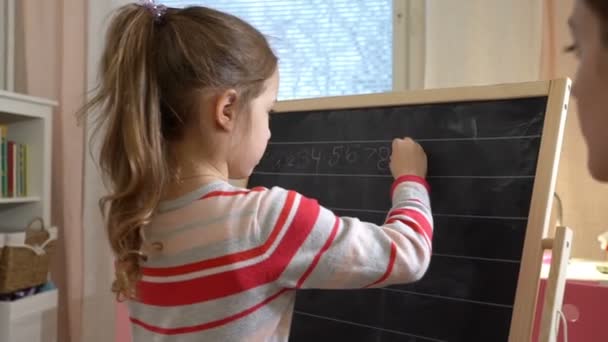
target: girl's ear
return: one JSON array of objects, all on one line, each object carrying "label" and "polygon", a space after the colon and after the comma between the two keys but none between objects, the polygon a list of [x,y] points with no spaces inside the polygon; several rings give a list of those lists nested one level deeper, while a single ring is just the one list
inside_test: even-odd
[{"label": "girl's ear", "polygon": [[236,109],[237,93],[235,89],[228,89],[217,95],[214,108],[214,113],[213,117],[215,125],[224,130],[228,131],[232,131],[235,127],[236,115]]}]

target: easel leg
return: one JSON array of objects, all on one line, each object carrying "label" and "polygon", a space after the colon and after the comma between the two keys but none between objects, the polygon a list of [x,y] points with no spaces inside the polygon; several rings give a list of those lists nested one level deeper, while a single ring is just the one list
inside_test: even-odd
[{"label": "easel leg", "polygon": [[572,230],[567,227],[559,226],[556,229],[555,239],[543,239],[543,248],[552,250],[551,264],[545,295],[540,331],[540,338],[539,342],[557,342],[558,331],[559,313],[562,307],[566,281],[567,268],[571,253],[572,237],[573,235]]}]

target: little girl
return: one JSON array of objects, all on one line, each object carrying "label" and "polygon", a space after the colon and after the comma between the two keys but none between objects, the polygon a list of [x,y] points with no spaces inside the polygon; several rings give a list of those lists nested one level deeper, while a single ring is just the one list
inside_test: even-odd
[{"label": "little girl", "polygon": [[100,69],[100,84],[93,99],[83,110],[87,112],[98,106],[98,132],[101,136],[100,165],[110,193],[101,199],[109,240],[117,258],[117,278],[112,289],[122,298],[128,300],[134,341],[288,341],[296,290],[303,288],[329,288],[336,289],[378,287],[419,280],[428,268],[433,230],[426,174],[426,155],[420,146],[410,139],[394,139],[390,168],[395,180],[392,189],[392,204],[386,222],[381,226],[346,217],[337,217],[314,200],[281,188],[240,189],[229,184],[228,179],[247,178],[261,158],[270,137],[269,114],[276,100],[279,79],[277,60],[264,36],[250,25],[233,16],[204,7],[168,8],[148,1],[121,7],[111,21]]}]

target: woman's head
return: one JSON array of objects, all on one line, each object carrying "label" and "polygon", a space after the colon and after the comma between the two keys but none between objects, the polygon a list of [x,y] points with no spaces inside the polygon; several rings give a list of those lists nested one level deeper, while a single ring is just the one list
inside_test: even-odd
[{"label": "woman's head", "polygon": [[[140,230],[149,222],[172,175],[179,171],[180,158],[195,160],[220,154],[225,159],[227,172],[234,178],[247,176],[261,157],[269,137],[267,114],[274,103],[278,86],[277,59],[264,36],[252,26],[233,16],[204,7],[193,7],[182,9],[169,8],[158,18],[150,7],[131,4],[120,8],[111,21],[100,66],[100,82],[92,100],[84,108],[83,113],[99,106],[97,127],[101,137],[99,161],[104,177],[108,181],[109,195],[101,199],[111,245],[115,253],[123,260],[129,281],[120,285],[116,290],[124,293],[132,289],[139,272],[137,255],[128,251],[139,250],[141,246]],[[179,155],[187,150],[192,155]]]},{"label": "woman's head", "polygon": [[588,147],[588,167],[594,178],[603,181],[608,181],[608,65],[608,0],[577,0],[569,22],[574,40],[573,48],[579,59],[579,64],[573,87],[573,94],[577,99],[579,110],[579,116],[584,137]]}]

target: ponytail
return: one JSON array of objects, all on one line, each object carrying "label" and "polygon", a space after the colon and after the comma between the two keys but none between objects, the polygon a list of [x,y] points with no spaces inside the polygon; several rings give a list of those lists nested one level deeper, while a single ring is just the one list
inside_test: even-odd
[{"label": "ponytail", "polygon": [[135,285],[140,276],[139,263],[145,256],[141,254],[142,236],[141,231],[150,221],[158,205],[167,177],[167,164],[165,160],[165,145],[161,129],[160,95],[154,58],[154,38],[157,27],[154,16],[144,7],[137,5],[127,5],[118,12],[111,22],[106,41],[106,48],[101,61],[101,80],[95,95],[81,112],[86,113],[96,107],[100,108],[95,125],[95,134],[101,136],[99,163],[109,193],[100,199],[100,205],[105,221],[111,247],[118,258],[116,280],[113,285],[113,291],[124,297],[134,297]]},{"label": "ponytail", "polygon": [[120,8],[111,21],[100,66],[100,82],[92,98],[81,111],[82,116],[97,108],[94,136],[100,138],[99,164],[109,193],[99,200],[111,246],[117,257],[117,277],[112,290],[123,298],[134,298],[136,284],[140,277],[140,262],[147,257],[143,253],[143,231],[156,212],[162,193],[169,181],[169,163],[167,159],[167,146],[184,138],[184,128],[194,124],[200,120],[200,104],[202,91],[233,88],[239,91],[243,108],[264,90],[264,82],[276,71],[277,59],[264,36],[257,30],[237,17],[208,8],[195,6],[182,9],[166,8],[149,1],[141,5],[130,4]]}]

